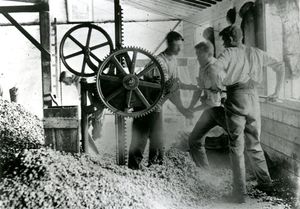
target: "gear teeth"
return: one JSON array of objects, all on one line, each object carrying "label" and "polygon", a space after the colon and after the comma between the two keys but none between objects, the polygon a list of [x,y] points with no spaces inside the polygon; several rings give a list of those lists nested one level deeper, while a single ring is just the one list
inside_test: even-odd
[{"label": "gear teeth", "polygon": [[128,128],[129,129],[128,125],[129,126],[127,122],[128,122],[126,118],[124,118],[124,136],[125,136],[124,140],[125,138],[124,143],[124,150],[126,154],[125,157],[125,164],[129,163],[128,162],[128,150],[127,141],[130,140],[129,137],[128,132],[129,132]]},{"label": "gear teeth", "polygon": [[124,13],[122,7],[120,9],[120,21],[121,25],[120,23],[121,38],[121,45],[123,48],[124,40],[124,28],[123,15]]},{"label": "gear teeth", "polygon": [[[160,106],[164,103],[165,95],[165,87],[163,83],[162,90],[159,100],[149,109],[146,109],[142,111],[130,113],[125,113],[127,112],[121,111],[119,112],[115,110],[112,110],[109,105],[106,104],[105,99],[104,97],[100,95],[100,91],[98,88],[100,87],[97,87],[99,95],[100,98],[104,105],[108,108],[111,113],[116,114],[123,117],[138,118],[143,117],[152,112],[156,110]],[[165,71],[161,62],[160,59],[157,59],[157,56],[153,56],[151,52],[140,47],[131,46],[129,47],[123,47],[119,49],[114,49],[111,53],[106,56],[98,72],[97,78],[100,73],[105,69],[105,65],[109,62],[112,56],[115,55],[121,54],[128,51],[137,51],[145,54],[149,57],[154,57],[155,59],[159,64],[161,73],[165,72]],[[124,67],[124,61],[122,58],[122,63],[121,63]]]}]

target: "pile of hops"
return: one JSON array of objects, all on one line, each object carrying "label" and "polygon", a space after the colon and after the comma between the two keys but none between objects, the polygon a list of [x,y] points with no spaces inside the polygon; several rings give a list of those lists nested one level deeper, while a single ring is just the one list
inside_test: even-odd
[{"label": "pile of hops", "polygon": [[25,149],[29,149],[36,148],[40,147],[44,142],[43,129],[42,122],[34,115],[25,110],[21,105],[4,100],[0,99],[0,143],[1,147],[0,152],[0,177],[3,170],[3,166],[6,164],[10,164],[13,159],[20,153]]},{"label": "pile of hops", "polygon": [[[141,170],[133,170],[115,165],[110,156],[99,159],[94,158],[84,155],[73,155],[52,150],[45,148],[25,151],[18,159],[18,166],[5,177],[0,184],[0,207],[8,209],[13,208],[74,208],[78,209],[93,208],[98,208],[115,209],[113,208],[159,209],[163,208],[170,209],[189,209],[200,208],[210,203],[221,196],[224,191],[219,188],[224,188],[228,187],[230,174],[223,171],[212,174],[196,168],[190,160],[188,154],[174,149],[169,150],[166,154],[166,163],[162,166],[152,166],[149,168],[145,167]],[[228,179],[224,181],[224,176],[228,176]]]}]

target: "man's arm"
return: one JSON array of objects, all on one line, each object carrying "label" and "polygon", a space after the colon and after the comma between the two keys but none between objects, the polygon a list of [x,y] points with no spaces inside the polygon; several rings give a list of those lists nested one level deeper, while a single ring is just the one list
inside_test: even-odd
[{"label": "man's arm", "polygon": [[176,107],[179,111],[182,114],[186,117],[188,118],[192,118],[193,117],[192,112],[188,111],[183,105],[180,96],[180,92],[179,90],[180,82],[178,78],[171,78],[173,79],[169,79],[166,84],[167,88],[167,93],[164,98],[164,102],[169,99]]},{"label": "man's arm", "polygon": [[191,84],[187,84],[183,83],[180,81],[179,88],[183,90],[198,90],[199,87],[196,85]]},{"label": "man's arm", "polygon": [[216,62],[210,65],[208,71],[209,80],[211,81],[211,87],[210,89],[217,91],[218,91],[224,87],[223,84],[223,80],[225,79],[226,75],[226,71],[228,68],[230,61],[232,57],[231,52],[229,49],[225,49],[223,53],[218,57]]},{"label": "man's arm", "polygon": [[187,110],[188,109],[184,107],[181,100],[180,96],[180,92],[178,89],[177,91],[173,92],[171,96],[170,95],[169,99],[176,107],[180,113],[184,115],[184,116],[188,118],[192,118],[193,117],[193,113]]},{"label": "man's arm", "polygon": [[275,97],[278,98],[279,96],[280,91],[282,88],[284,82],[285,76],[285,68],[283,63],[279,64],[277,66],[272,68],[276,73],[276,85],[274,94],[271,95],[271,97]]},{"label": "man's arm", "polygon": [[189,104],[189,109],[193,108],[196,104],[200,98],[202,94],[203,90],[201,89],[197,89],[199,90],[194,91],[191,101],[190,106]]},{"label": "man's arm", "polygon": [[224,70],[225,69],[219,66],[221,65],[213,64],[210,66],[209,67],[209,73],[208,75],[211,82],[211,90],[219,91],[223,89],[224,88],[223,83],[224,77],[225,79],[226,74]]},{"label": "man's arm", "polygon": [[280,91],[282,88],[284,82],[285,76],[285,67],[283,62],[280,62],[278,61],[274,58],[269,55],[265,52],[264,53],[263,57],[264,67],[271,67],[272,69],[276,74],[276,81],[275,92],[268,97],[273,98],[278,98],[279,96]]}]

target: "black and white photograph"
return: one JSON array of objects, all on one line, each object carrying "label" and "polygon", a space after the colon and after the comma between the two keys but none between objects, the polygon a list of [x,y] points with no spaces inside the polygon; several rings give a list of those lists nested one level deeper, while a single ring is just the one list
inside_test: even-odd
[{"label": "black and white photograph", "polygon": [[0,0],[0,209],[300,209],[300,0]]}]

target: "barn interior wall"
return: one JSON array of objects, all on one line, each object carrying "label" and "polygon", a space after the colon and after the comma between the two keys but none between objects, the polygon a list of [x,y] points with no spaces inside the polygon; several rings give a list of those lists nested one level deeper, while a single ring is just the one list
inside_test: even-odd
[{"label": "barn interior wall", "polygon": [[[0,28],[0,40],[1,48],[0,52],[1,60],[0,82],[4,89],[4,98],[9,100],[9,94],[8,90],[14,86],[19,87],[19,103],[25,106],[25,108],[42,118],[42,102],[41,79],[41,74],[40,53],[17,29],[12,26],[4,26]],[[148,22],[126,23],[124,25],[124,46],[137,46],[148,50],[152,52],[158,47],[165,37],[165,34],[173,28],[177,21],[166,21],[162,22]],[[64,97],[62,105],[72,105],[77,104],[76,101],[78,99],[76,89],[74,93],[71,88],[64,86],[62,87]],[[60,41],[65,32],[74,25],[72,24],[57,25],[57,47],[59,47]],[[113,41],[114,39],[114,23],[107,23],[105,24],[99,24],[99,26],[104,28],[110,35]],[[35,39],[39,40],[39,26],[24,26]],[[55,68],[56,64],[62,68],[58,71],[66,70],[63,65],[57,63],[53,63],[52,73],[52,76],[55,77]],[[53,78],[53,93],[56,94],[56,88],[60,88],[60,84],[55,82]],[[157,51],[156,54],[163,50],[166,44],[162,44]],[[179,25],[176,30],[182,33],[182,25]],[[51,39],[53,45],[54,43],[54,35],[52,30]],[[53,62],[55,61],[54,57],[60,55],[54,54],[52,58]],[[60,102],[60,93],[56,96]],[[54,53],[54,48],[52,48],[52,53]],[[15,40],[13,41],[6,41],[8,40]]]},{"label": "barn interior wall", "polygon": [[[42,81],[41,70],[40,51],[33,46],[17,29],[11,26],[6,26],[4,27],[0,27],[0,40],[1,48],[0,52],[1,60],[0,80],[4,93],[4,98],[8,100],[10,99],[9,94],[9,89],[15,86],[18,88],[18,102],[30,111],[39,116],[42,116]],[[35,38],[39,40],[39,26],[26,26],[26,30]]]},{"label": "barn interior wall", "polygon": [[[1,61],[1,73],[0,78],[5,90],[3,95],[8,98],[8,89],[16,85],[19,87],[19,102],[32,112],[40,116],[42,115],[42,105],[40,53],[29,41],[12,26],[0,27]],[[275,156],[280,156],[285,159],[290,159],[291,164],[289,170],[299,176],[298,170],[300,159],[300,146],[299,131],[300,127],[299,114],[300,107],[299,102],[295,102],[280,104],[262,104],[262,118],[263,122],[262,131],[262,142],[267,150]],[[247,0],[225,0],[212,7],[200,12],[190,17],[175,29],[184,35],[184,44],[183,53],[179,56],[185,58],[181,60],[184,64],[180,65],[181,77],[185,82],[195,83],[195,77],[198,67],[195,57],[194,50],[194,45],[201,40],[202,32],[206,27],[210,26],[214,27],[216,34],[223,28],[227,26],[225,15],[229,8],[236,7],[237,11]],[[177,21],[170,21],[168,22],[125,23],[125,45],[130,45],[139,46],[152,51],[160,44],[166,33],[172,29]],[[166,118],[173,127],[176,126],[180,130],[186,127],[187,121],[182,118],[174,109],[171,105],[167,105],[167,111],[176,113],[171,116]],[[38,41],[39,37],[39,31],[38,26],[24,26]],[[111,36],[114,40],[114,27],[112,23],[100,24]],[[58,40],[60,40],[65,31],[73,25],[60,25],[58,28]],[[217,35],[215,35],[217,55],[223,50],[222,46],[222,42]],[[52,21],[56,14],[64,14],[57,19],[62,21],[66,19],[64,11],[54,10],[57,12],[52,15]],[[184,92],[185,98],[190,97],[190,92]],[[279,129],[274,129],[277,125],[286,128],[283,130]],[[164,43],[157,52],[162,51],[165,46]],[[237,17],[237,24],[240,25],[241,19]],[[287,130],[293,130],[286,134],[282,134]],[[10,38],[14,40],[13,42],[6,41]],[[191,72],[187,77],[186,71]],[[291,133],[298,133],[295,135],[288,135]],[[60,4],[64,1],[56,1]],[[106,12],[106,15],[112,16]],[[186,99],[185,103],[189,102]]]}]

